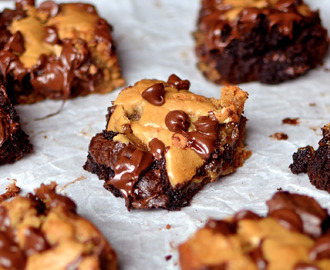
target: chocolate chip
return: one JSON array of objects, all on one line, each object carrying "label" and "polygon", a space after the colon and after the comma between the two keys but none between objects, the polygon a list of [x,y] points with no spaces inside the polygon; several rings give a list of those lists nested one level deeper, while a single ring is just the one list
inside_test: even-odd
[{"label": "chocolate chip", "polygon": [[7,42],[4,48],[5,50],[9,50],[13,52],[19,53],[20,54],[24,53],[25,49],[24,44],[24,38],[20,31],[17,31]]},{"label": "chocolate chip", "polygon": [[52,1],[46,1],[42,3],[41,3],[39,7],[38,6],[38,11],[40,12],[44,12],[48,14],[48,16],[53,17],[57,15],[59,11],[59,5]]},{"label": "chocolate chip", "polygon": [[50,44],[58,44],[59,42],[59,40],[57,30],[55,26],[44,27],[45,35],[43,41]]},{"label": "chocolate chip", "polygon": [[309,257],[313,260],[319,260],[326,259],[330,259],[330,234],[323,236],[316,240],[316,241],[309,253]]},{"label": "chocolate chip", "polygon": [[174,88],[177,88],[179,90],[184,90],[182,89],[188,90],[190,86],[190,82],[187,80],[182,80],[177,76],[175,74],[171,74],[173,75],[170,75],[166,84],[166,86]]},{"label": "chocolate chip", "polygon": [[275,219],[284,227],[288,229],[293,231],[302,232],[303,230],[303,224],[301,218],[293,211],[286,209],[280,209],[278,210],[272,211],[268,216],[273,218],[274,219]]},{"label": "chocolate chip", "polygon": [[173,132],[179,133],[183,131],[187,131],[190,125],[190,121],[189,117],[184,111],[178,110],[173,110],[168,113],[165,118],[165,123],[168,129]]},{"label": "chocolate chip", "polygon": [[157,83],[148,88],[142,92],[142,97],[150,103],[156,106],[160,106],[164,104],[165,100],[164,95],[165,97],[165,89],[163,83]]}]

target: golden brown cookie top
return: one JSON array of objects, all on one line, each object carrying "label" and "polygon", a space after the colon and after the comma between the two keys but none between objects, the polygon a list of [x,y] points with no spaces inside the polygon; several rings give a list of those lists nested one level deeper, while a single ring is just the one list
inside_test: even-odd
[{"label": "golden brown cookie top", "polygon": [[29,194],[25,197],[20,196],[16,197],[12,200],[1,203],[0,208],[0,269],[46,269],[50,267],[55,267],[57,269],[69,269],[70,267],[82,269],[116,269],[116,255],[106,240],[93,224],[80,216],[76,212],[76,205],[72,200],[65,196],[55,193],[56,184],[53,183],[47,186],[43,185],[35,191],[36,195]]},{"label": "golden brown cookie top", "polygon": [[321,208],[315,200],[306,196],[284,192],[277,192],[268,203],[269,207],[268,217],[261,217],[250,211],[241,211],[226,220],[211,220],[185,243],[179,247],[180,252],[182,269],[198,269],[210,267],[223,266],[221,269],[280,269],[284,270],[313,269],[325,270],[330,268],[330,238],[327,233],[329,216],[326,210]]},{"label": "golden brown cookie top", "polygon": [[57,40],[71,39],[75,39],[79,38],[85,40],[90,43],[96,42],[96,31],[99,18],[93,6],[85,4],[57,4],[51,1],[46,1],[37,8],[31,5],[27,5],[22,7],[26,11],[26,16],[22,18],[19,17],[13,20],[9,28],[12,35],[18,32],[23,36],[24,42],[24,52],[20,54],[20,60],[26,67],[30,68],[38,63],[39,57],[43,54],[48,56],[53,55],[59,57],[62,51],[62,45],[58,44]]},{"label": "golden brown cookie top", "polygon": [[210,156],[220,140],[218,136],[218,129],[223,124],[232,123],[238,123],[248,94],[235,86],[224,87],[221,91],[221,99],[209,98],[194,94],[188,90],[190,84],[187,80],[183,80],[172,74],[167,82],[158,80],[141,80],[134,85],[123,90],[113,104],[112,112],[106,130],[120,133],[113,140],[127,144],[131,143],[144,150],[153,152],[153,145],[156,139],[164,145],[165,153],[166,167],[170,182],[174,186],[181,184],[191,179]]}]

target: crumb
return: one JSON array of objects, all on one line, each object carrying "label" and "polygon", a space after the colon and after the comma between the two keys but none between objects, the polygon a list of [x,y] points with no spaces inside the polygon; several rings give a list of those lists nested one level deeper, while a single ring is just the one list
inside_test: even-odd
[{"label": "crumb", "polygon": [[288,139],[288,135],[287,134],[278,132],[279,133],[275,133],[269,136],[271,138],[278,140],[286,140]]},{"label": "crumb", "polygon": [[45,134],[44,139],[47,139],[47,135],[46,136]]},{"label": "crumb", "polygon": [[316,103],[310,103],[309,106],[312,107],[316,107]]},{"label": "crumb", "polygon": [[171,229],[171,225],[169,224],[167,224],[166,227],[167,230]]},{"label": "crumb", "polygon": [[276,189],[279,191],[281,191],[284,190],[280,187]]},{"label": "crumb", "polygon": [[286,118],[282,120],[282,124],[297,125],[299,124],[299,118]]},{"label": "crumb", "polygon": [[169,261],[172,257],[172,255],[169,255],[165,256],[166,261]]},{"label": "crumb", "polygon": [[6,188],[6,192],[0,195],[0,203],[7,199],[14,197],[22,190],[17,186],[16,185],[16,181],[15,178],[13,183],[8,185]]}]

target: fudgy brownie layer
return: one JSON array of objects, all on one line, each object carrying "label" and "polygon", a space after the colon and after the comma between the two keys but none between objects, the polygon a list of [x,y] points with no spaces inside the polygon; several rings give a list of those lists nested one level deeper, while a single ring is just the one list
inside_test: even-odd
[{"label": "fudgy brownie layer", "polygon": [[308,176],[312,184],[318,189],[325,190],[330,193],[330,124],[327,124],[322,128],[323,136],[319,142],[319,146],[317,150],[310,146],[299,148],[297,152],[293,154],[293,163],[289,166],[293,174],[306,173]]},{"label": "fudgy brownie layer", "polygon": [[21,158],[25,155],[31,152],[33,148],[29,141],[28,137],[25,133],[20,127],[19,118],[15,109],[10,102],[8,96],[7,96],[5,87],[0,83],[0,165],[8,163],[12,163],[17,160]]},{"label": "fudgy brownie layer", "polygon": [[179,246],[181,270],[211,269],[232,270],[244,269],[246,270],[267,269],[296,270],[327,270],[330,266],[330,218],[327,210],[322,208],[314,198],[308,196],[286,192],[278,192],[267,202],[268,208],[268,214],[263,217],[249,210],[242,210],[225,219],[210,219],[204,227],[200,229],[184,243]]},{"label": "fudgy brownie layer", "polygon": [[46,98],[57,99],[63,99],[86,95],[92,93],[105,93],[124,84],[124,80],[121,76],[114,43],[111,34],[112,27],[103,19],[99,17],[93,5],[81,3],[60,4],[50,1],[43,2],[39,7],[34,7],[34,1],[16,1],[16,10],[6,9],[0,14],[0,75],[9,90],[8,95],[13,103],[32,103]]},{"label": "fudgy brownie layer", "polygon": [[243,4],[235,18],[228,18],[228,13],[233,12],[240,9],[232,6],[230,1],[203,0],[198,25],[198,29],[195,34],[196,42],[196,52],[199,59],[198,67],[208,79],[216,83],[239,83],[258,80],[263,83],[273,84],[282,82],[296,77],[315,67],[321,63],[328,49],[327,31],[321,24],[318,12],[313,12],[301,1],[288,0],[284,1],[275,1],[271,4],[265,1],[257,1],[251,4]]},{"label": "fudgy brownie layer", "polygon": [[77,208],[75,203],[69,198],[55,192],[56,183],[52,183],[49,185],[41,185],[41,187],[35,190],[35,194],[29,194],[26,196],[18,196],[9,201],[5,201],[0,204],[0,269],[5,270],[19,270],[23,269],[30,270],[60,269],[103,270],[113,270],[117,269],[117,259],[116,254],[100,231],[90,222],[77,214]]}]

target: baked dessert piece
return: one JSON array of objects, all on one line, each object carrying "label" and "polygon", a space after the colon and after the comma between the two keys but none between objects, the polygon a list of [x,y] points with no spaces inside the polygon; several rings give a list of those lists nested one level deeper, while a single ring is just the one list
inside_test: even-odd
[{"label": "baked dessert piece", "polygon": [[16,112],[7,95],[4,85],[0,81],[0,165],[8,163],[12,163],[25,155],[33,150],[33,148],[29,141],[28,137],[21,128],[19,121],[19,117]]},{"label": "baked dessert piece", "polygon": [[57,4],[51,1],[45,1],[38,7],[34,7],[34,1],[16,0],[16,10],[5,9],[0,15],[0,73],[10,92],[8,93],[13,103],[32,103],[46,98],[57,99],[64,99],[96,92],[105,93],[124,84],[124,80],[121,76],[114,43],[111,34],[111,26],[103,19],[99,17],[93,5],[80,3],[64,4]]},{"label": "baked dessert piece", "polygon": [[124,197],[128,209],[166,208],[170,210],[179,209],[188,204],[193,195],[207,183],[217,180],[221,176],[234,172],[251,153],[245,150],[243,141],[246,119],[242,114],[244,104],[247,98],[247,93],[234,86],[222,88],[220,99],[208,98],[191,93],[188,89],[190,84],[189,80],[182,80],[173,73],[167,81],[153,80],[141,80],[134,85],[123,90],[108,111],[106,130],[92,138],[89,147],[88,159],[83,168],[98,175],[100,179],[106,180],[104,186],[116,196]]},{"label": "baked dessert piece", "polygon": [[56,193],[55,190],[56,183],[48,185],[42,185],[39,189],[35,190],[35,195],[30,194],[25,197],[19,196],[10,201],[3,202],[0,206],[0,269],[6,270],[7,269],[15,270],[26,269],[40,270],[49,269],[80,269],[84,270],[97,269],[107,269],[112,270],[117,268],[116,254],[103,236],[94,225],[77,214],[75,203],[67,197]]},{"label": "baked dessert piece", "polygon": [[196,53],[199,61],[197,66],[207,78],[216,83],[239,83],[258,80],[263,83],[274,84],[295,78],[321,63],[328,50],[327,31],[321,24],[318,11],[313,11],[301,0],[249,0],[245,1],[225,0],[202,0],[197,29],[195,33],[196,45]]},{"label": "baked dessert piece", "polygon": [[330,269],[330,236],[329,231],[330,221],[328,212],[320,206],[316,200],[307,196],[285,192],[277,192],[267,203],[269,211],[266,217],[262,217],[253,212],[246,210],[240,211],[228,219],[220,220],[211,219],[206,223],[205,227],[199,230],[189,239],[178,247],[180,255],[181,270],[195,269],[219,269],[224,270],[253,269],[312,270],[323,270]]},{"label": "baked dessert piece", "polygon": [[310,146],[299,148],[297,152],[293,154],[293,163],[289,166],[293,174],[306,173],[308,176],[311,182],[316,188],[330,192],[330,123],[322,127],[323,137],[319,142],[319,146],[317,150]]}]

